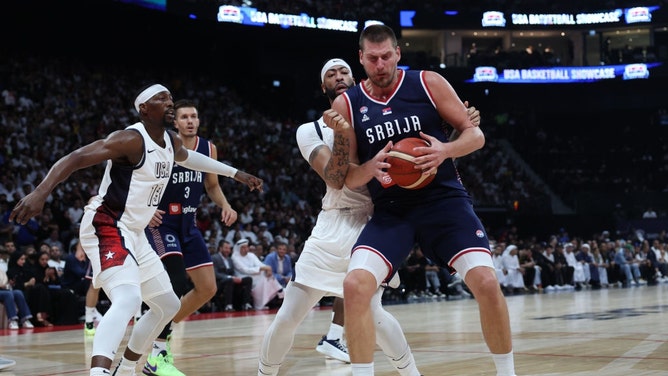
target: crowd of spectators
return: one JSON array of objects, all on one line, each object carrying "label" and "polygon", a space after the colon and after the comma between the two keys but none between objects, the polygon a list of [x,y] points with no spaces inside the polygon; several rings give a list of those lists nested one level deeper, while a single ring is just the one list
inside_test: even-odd
[{"label": "crowd of spectators", "polygon": [[[136,91],[151,74],[143,70],[112,66],[83,64],[66,57],[25,56],[19,54],[2,57],[5,74],[0,75],[0,206],[0,244],[13,241],[21,253],[45,247],[58,247],[62,253],[59,259],[47,252],[47,261],[58,262],[74,255],[79,223],[84,204],[96,193],[103,169],[102,165],[75,173],[53,191],[41,215],[32,219],[25,225],[8,224],[7,218],[15,203],[38,184],[56,160],[68,152],[136,121],[132,101]],[[265,179],[264,192],[248,192],[247,188],[229,179],[221,179],[221,185],[229,201],[239,214],[239,221],[230,228],[221,225],[219,209],[204,197],[197,215],[197,225],[214,250],[223,239],[233,243],[243,236],[249,238],[255,252],[263,260],[278,242],[287,244],[287,253],[294,264],[314,224],[324,189],[321,181],[299,154],[295,139],[295,131],[300,122],[314,119],[283,119],[272,117],[253,107],[235,88],[204,74],[186,73],[166,70],[164,82],[172,91],[174,98],[192,98],[197,102],[202,122],[200,134],[217,144],[220,159]],[[545,187],[534,184],[523,167],[500,147],[494,138],[489,138],[485,149],[456,161],[476,205],[506,207],[516,202],[546,202]],[[568,172],[566,166],[562,175],[549,161],[559,159],[561,166],[577,165],[590,184],[606,179],[624,183],[630,174],[639,173],[637,166],[623,163],[649,159],[666,165],[666,142],[649,156],[631,154],[621,141],[614,156],[620,161],[602,175],[595,162],[576,158],[575,151],[597,147],[595,140],[566,138],[564,134],[551,138],[550,147],[545,145],[545,136],[538,133],[524,152],[545,164],[535,167],[552,175],[546,180],[564,192],[569,191],[558,184]],[[78,312],[54,312],[52,300],[39,300],[32,309],[39,324],[46,325],[50,318],[58,323],[71,322]],[[448,273],[436,274],[441,276],[415,288],[417,293],[428,289],[433,295],[447,294],[447,287],[458,285]],[[632,184],[656,185],[646,175],[644,180],[634,180]],[[86,289],[77,288],[74,298],[79,302]],[[618,138],[626,142],[635,141],[630,133]],[[568,188],[578,184],[578,179],[569,179]],[[658,139],[643,139],[644,143],[661,143]],[[44,289],[52,295],[56,287]],[[66,295],[56,299],[72,299]],[[542,243],[534,241],[531,246]]]}]

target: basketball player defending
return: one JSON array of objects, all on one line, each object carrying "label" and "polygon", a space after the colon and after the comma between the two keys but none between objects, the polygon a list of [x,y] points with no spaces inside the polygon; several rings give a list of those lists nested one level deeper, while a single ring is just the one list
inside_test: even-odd
[{"label": "basketball player defending", "polygon": [[173,291],[167,274],[155,251],[151,248],[144,231],[153,216],[170,177],[174,162],[191,169],[230,177],[247,185],[251,190],[262,189],[262,180],[238,174],[236,169],[185,148],[180,138],[174,132],[166,130],[173,125],[174,115],[172,96],[167,88],[158,83],[144,88],[133,102],[141,121],[121,130],[113,132],[107,137],[84,146],[59,159],[52,167],[44,179],[33,191],[18,202],[10,214],[9,220],[24,224],[31,218],[41,213],[46,200],[54,188],[77,170],[106,162],[106,168],[97,195],[91,199],[85,209],[80,228],[81,243],[93,267],[93,285],[104,289],[112,304],[98,325],[93,341],[89,376],[108,376],[116,352],[125,335],[125,328],[144,300],[150,309],[133,327],[123,357],[113,373],[117,376],[134,376],[137,362],[166,324],[174,317],[180,306],[179,298]]},{"label": "basketball player defending", "polygon": [[[177,324],[194,312],[215,295],[217,288],[212,259],[200,230],[195,226],[195,216],[205,189],[209,198],[222,209],[221,220],[228,227],[237,220],[237,213],[228,202],[219,184],[218,175],[199,172],[176,165],[172,170],[171,177],[155,215],[146,230],[146,234],[150,243],[160,258],[170,278],[174,291],[181,299],[181,306],[172,321]],[[218,158],[216,145],[197,135],[200,122],[196,105],[192,100],[179,100],[174,103],[175,117],[174,125],[186,148],[214,159]],[[173,327],[170,321],[153,343],[152,352],[148,355],[142,374],[153,376],[181,376],[185,375],[174,366],[169,341]],[[187,292],[189,276],[195,288]]]},{"label": "basketball player defending", "polygon": [[[303,124],[298,128],[296,136],[302,155],[326,183],[326,193],[322,200],[322,209],[310,236],[296,264],[295,280],[288,285],[283,303],[272,323],[265,334],[260,351],[258,375],[277,375],[280,366],[292,345],[296,329],[319,300],[324,296],[342,297],[342,283],[347,270],[352,244],[372,213],[372,207],[368,192],[364,186],[353,191],[343,185],[343,178],[347,169],[347,149],[335,133],[323,123],[322,118],[317,121]],[[373,298],[372,306],[375,322],[379,325],[377,342],[401,375],[419,375],[413,356],[398,321],[382,307],[381,302],[383,288],[379,288]],[[340,59],[331,59],[325,63],[321,70],[321,89],[330,102],[355,84],[349,64]],[[332,347],[339,346],[344,330],[331,329],[322,342],[328,341]],[[479,122],[479,112],[471,107],[471,117]],[[334,320],[331,326],[340,326],[342,322],[336,324]]]}]

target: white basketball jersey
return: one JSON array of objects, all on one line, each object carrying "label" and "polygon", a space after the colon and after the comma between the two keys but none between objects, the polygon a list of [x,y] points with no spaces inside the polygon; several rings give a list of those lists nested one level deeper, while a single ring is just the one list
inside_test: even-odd
[{"label": "white basketball jersey", "polygon": [[[334,138],[334,134],[333,130],[325,125],[322,116],[317,122],[317,126],[312,122],[303,124],[298,128],[296,136],[299,148],[305,160],[309,160],[310,155],[314,149],[323,144],[333,150]],[[350,208],[357,208],[366,206],[371,204],[370,195],[365,185],[352,190],[345,186],[341,190],[326,187],[326,193],[322,200],[322,209],[327,210],[331,209]],[[320,129],[321,137],[318,133],[318,128]]]},{"label": "white basketball jersey", "polygon": [[164,148],[155,143],[147,133],[142,123],[138,122],[125,129],[140,132],[144,141],[144,154],[142,160],[135,166],[118,165],[109,160],[99,189],[98,195],[92,198],[86,208],[91,210],[102,211],[116,220],[130,230],[143,230],[147,226],[155,212],[170,178],[174,159],[174,148],[168,132],[164,132]]}]

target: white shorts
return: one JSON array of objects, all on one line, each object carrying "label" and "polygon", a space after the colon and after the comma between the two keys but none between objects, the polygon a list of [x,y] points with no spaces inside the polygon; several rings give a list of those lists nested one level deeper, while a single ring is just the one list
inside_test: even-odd
[{"label": "white shorts", "polygon": [[315,225],[310,236],[305,243],[304,247],[295,267],[295,282],[326,292],[330,295],[343,297],[343,281],[347,273],[352,248],[363,228],[372,213],[372,205],[366,208],[351,210],[322,210],[319,214]]},{"label": "white shorts", "polygon": [[98,218],[102,215],[91,210],[86,210],[81,220],[80,235],[81,244],[86,254],[90,260],[93,274],[92,279],[93,286],[108,291],[121,284],[132,284],[138,286],[162,273],[166,273],[164,267],[157,254],[151,247],[146,237],[144,230],[134,231],[126,228],[122,223]]}]

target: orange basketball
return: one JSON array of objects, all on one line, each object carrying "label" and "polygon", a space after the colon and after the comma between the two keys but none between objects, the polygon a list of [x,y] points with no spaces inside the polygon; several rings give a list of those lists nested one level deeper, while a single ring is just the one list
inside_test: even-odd
[{"label": "orange basketball", "polygon": [[401,140],[395,143],[389,153],[389,157],[385,160],[392,165],[386,170],[394,182],[399,186],[406,189],[419,189],[424,187],[434,180],[435,175],[423,175],[421,170],[414,168],[414,158],[419,155],[412,149],[415,147],[429,145],[427,141],[423,139],[414,137],[410,137]]}]

